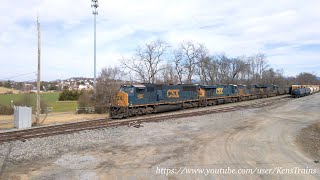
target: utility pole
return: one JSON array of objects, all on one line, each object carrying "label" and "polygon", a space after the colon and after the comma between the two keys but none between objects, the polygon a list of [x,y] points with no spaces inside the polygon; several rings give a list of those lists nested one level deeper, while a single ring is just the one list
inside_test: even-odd
[{"label": "utility pole", "polygon": [[37,94],[36,98],[37,96],[36,109],[36,124],[38,125],[40,121],[40,26],[39,19],[37,16],[37,23],[38,39],[38,64],[37,81]]},{"label": "utility pole", "polygon": [[98,15],[98,10],[96,9],[100,6],[98,4],[98,0],[91,0],[92,2],[91,7],[93,8],[94,22],[94,95],[96,95],[96,15]]}]

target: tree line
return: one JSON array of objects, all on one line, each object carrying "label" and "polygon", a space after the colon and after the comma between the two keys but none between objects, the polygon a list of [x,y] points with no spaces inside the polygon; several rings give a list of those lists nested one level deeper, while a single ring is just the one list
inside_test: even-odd
[{"label": "tree line", "polygon": [[174,48],[166,42],[158,40],[147,43],[142,46],[138,46],[131,57],[123,57],[120,61],[122,66],[110,68],[110,67],[103,69],[111,72],[108,73],[116,73],[112,76],[119,76],[121,80],[126,80],[131,82],[150,83],[180,84],[185,83],[189,84],[194,83],[206,85],[211,84],[276,84],[282,86],[294,84],[315,84],[319,83],[315,74],[309,73],[302,73],[295,77],[285,77],[282,69],[275,69],[269,65],[266,54],[261,53],[257,53],[249,56],[245,55],[234,57],[230,56],[225,53],[210,53],[207,47],[203,44],[191,41],[184,41]]},{"label": "tree line", "polygon": [[217,84],[275,84],[281,86],[289,86],[293,84],[320,84],[315,74],[309,73],[301,73],[295,77],[285,77],[282,69],[274,69],[268,64],[267,55],[260,53],[248,56],[244,55],[235,57],[232,57],[224,53],[220,53],[210,54],[208,48],[203,44],[190,41],[183,41],[176,48],[161,40],[148,42],[142,46],[138,46],[131,57],[124,57],[120,59],[121,65],[113,67],[106,67],[102,68],[97,80],[96,96],[95,101],[95,107],[103,113],[108,108],[115,93],[119,88],[121,84],[148,83],[180,84],[185,83],[194,83],[206,85]]}]

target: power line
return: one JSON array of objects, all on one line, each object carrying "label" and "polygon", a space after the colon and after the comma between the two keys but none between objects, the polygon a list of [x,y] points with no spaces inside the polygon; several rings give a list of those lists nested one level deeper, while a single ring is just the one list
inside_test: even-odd
[{"label": "power line", "polygon": [[19,80],[18,83],[32,82],[36,82],[38,80],[36,79],[29,79],[30,77],[28,79],[24,80]]},{"label": "power line", "polygon": [[31,82],[29,83],[33,82],[36,82],[38,80],[36,79],[31,79],[29,80],[25,80],[22,82]]},{"label": "power line", "polygon": [[6,78],[4,78],[4,80],[8,80],[18,77],[24,76],[30,74],[36,73],[35,70],[34,72],[24,73],[26,74],[21,74],[14,76]]}]

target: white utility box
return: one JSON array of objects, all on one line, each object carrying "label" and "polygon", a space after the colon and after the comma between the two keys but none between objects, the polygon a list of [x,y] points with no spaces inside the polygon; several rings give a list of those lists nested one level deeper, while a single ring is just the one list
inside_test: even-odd
[{"label": "white utility box", "polygon": [[14,127],[19,129],[22,128],[30,128],[32,124],[32,109],[31,107],[15,106],[14,109]]}]

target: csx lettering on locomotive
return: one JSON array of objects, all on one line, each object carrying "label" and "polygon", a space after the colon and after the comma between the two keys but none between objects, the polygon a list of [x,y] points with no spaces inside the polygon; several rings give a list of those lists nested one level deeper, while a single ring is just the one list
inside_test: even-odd
[{"label": "csx lettering on locomotive", "polygon": [[179,98],[179,90],[177,89],[169,89],[167,92],[167,97],[172,98]]},{"label": "csx lettering on locomotive", "polygon": [[223,88],[217,88],[216,90],[216,94],[223,94]]}]

